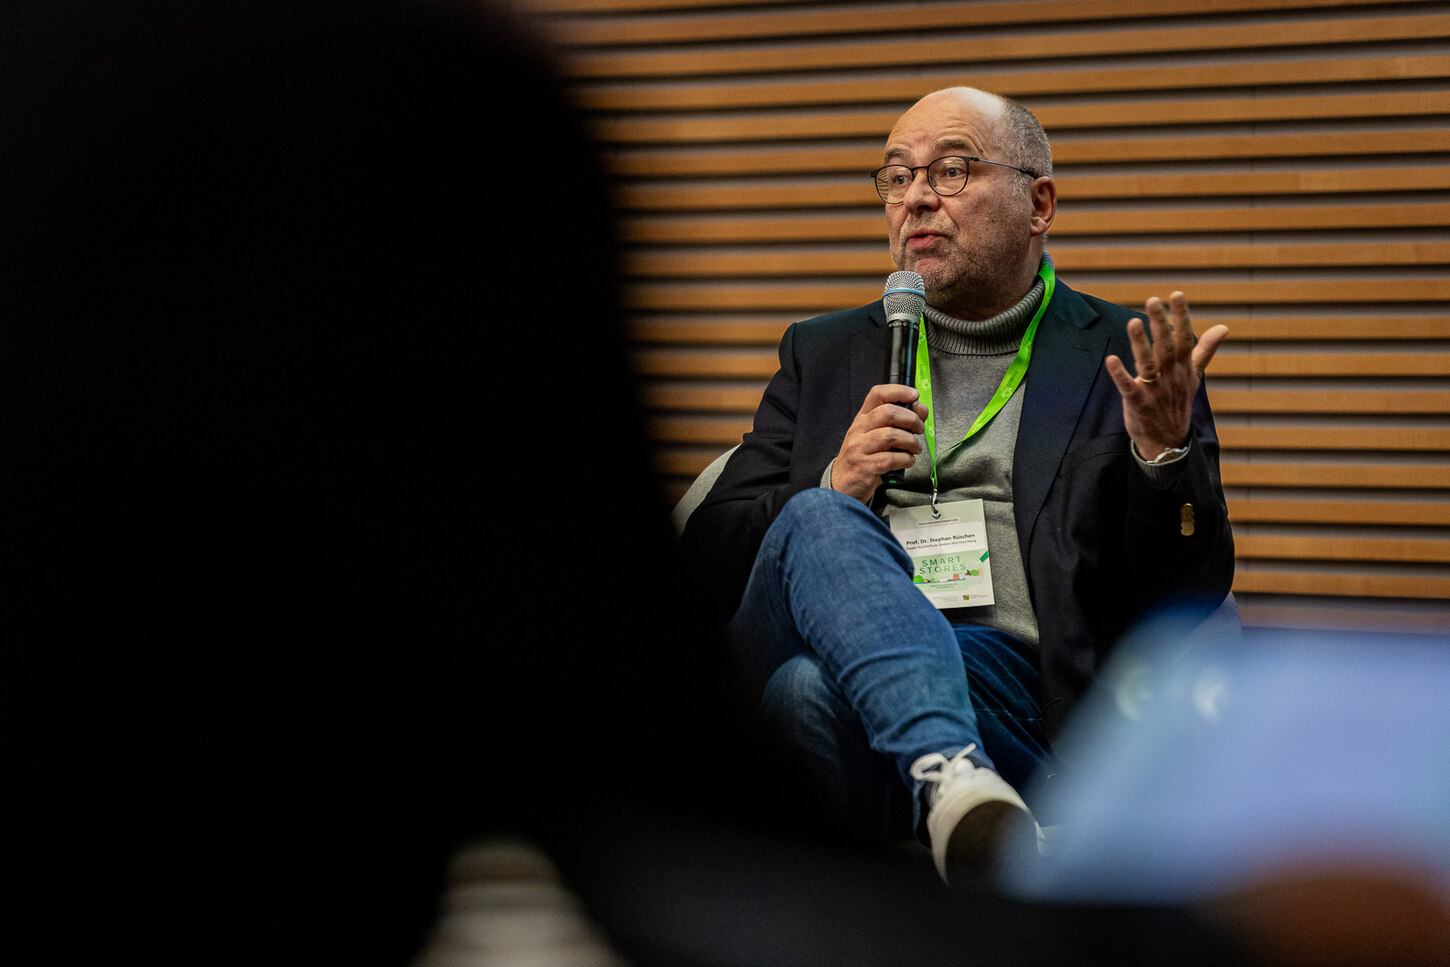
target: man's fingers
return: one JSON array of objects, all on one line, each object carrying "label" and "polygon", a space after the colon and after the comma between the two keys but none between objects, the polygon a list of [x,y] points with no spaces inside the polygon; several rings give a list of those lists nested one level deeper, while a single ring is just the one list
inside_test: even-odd
[{"label": "man's fingers", "polygon": [[914,456],[923,449],[916,436],[924,431],[925,407],[915,401],[918,395],[914,388],[893,384],[880,384],[870,390],[842,445],[838,458],[869,469],[875,473],[910,466]]},{"label": "man's fingers", "polygon": [[1153,346],[1153,357],[1152,376],[1172,367],[1178,358],[1177,323],[1176,313],[1171,318],[1167,306],[1157,297],[1148,300],[1145,306],[1151,322],[1151,331]]},{"label": "man's fingers", "polygon": [[1104,362],[1109,375],[1121,395],[1125,397],[1135,394],[1138,390],[1139,386],[1135,379],[1128,371],[1117,355],[1109,355]]},{"label": "man's fingers", "polygon": [[918,395],[915,389],[895,384],[882,384],[872,388],[843,440],[831,472],[831,486],[838,491],[868,503],[879,485],[883,474],[910,468],[923,448],[916,435],[924,430],[925,407],[915,401]]},{"label": "man's fingers", "polygon": [[1172,324],[1174,328],[1173,339],[1180,356],[1185,356],[1189,354],[1196,341],[1186,298],[1182,291],[1174,291],[1169,298]]},{"label": "man's fingers", "polygon": [[1192,367],[1200,374],[1204,373],[1209,363],[1228,334],[1227,326],[1217,325],[1207,330],[1199,339],[1192,352]]},{"label": "man's fingers", "polygon": [[1153,359],[1153,349],[1149,341],[1144,321],[1135,317],[1127,322],[1127,332],[1132,352],[1135,371],[1144,378],[1150,378],[1156,374],[1156,365]]},{"label": "man's fingers", "polygon": [[919,394],[915,388],[897,384],[881,384],[873,387],[868,393],[857,416],[857,421],[868,428],[891,425],[898,426],[913,433],[924,432],[925,407],[918,402]]},{"label": "man's fingers", "polygon": [[[893,415],[883,412],[884,420],[870,420],[859,425],[853,433],[848,435],[847,448],[859,455],[865,455],[892,450],[905,450],[915,453],[921,449],[917,435],[910,425],[904,426],[892,419]],[[904,416],[906,420],[914,418],[913,414]]]},{"label": "man's fingers", "polygon": [[892,427],[878,431],[872,440],[870,448],[876,452],[905,452],[914,455],[922,452],[922,446],[917,436],[905,431]]},{"label": "man's fingers", "polygon": [[[1146,327],[1141,319],[1128,322],[1128,333],[1133,350],[1139,382],[1152,383],[1163,373],[1188,360],[1193,369],[1202,373],[1228,331],[1222,326],[1215,326],[1201,338],[1195,334],[1187,299],[1183,292],[1174,290],[1166,304],[1155,296],[1145,302]],[[1151,334],[1151,346],[1141,333],[1145,327]]]},{"label": "man's fingers", "polygon": [[908,405],[915,403],[919,396],[919,392],[913,387],[897,384],[884,383],[872,387],[868,392],[860,411],[863,414],[868,413],[885,403]]}]

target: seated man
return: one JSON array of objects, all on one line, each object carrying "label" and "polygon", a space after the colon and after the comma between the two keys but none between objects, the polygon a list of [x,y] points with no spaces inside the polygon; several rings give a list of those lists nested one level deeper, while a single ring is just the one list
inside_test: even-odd
[{"label": "seated man", "polygon": [[882,302],[792,325],[780,342],[780,365],[745,437],[682,535],[720,590],[733,644],[812,767],[846,801],[871,782],[872,763],[852,756],[853,743],[871,748],[909,791],[943,877],[987,866],[1009,830],[1036,831],[1018,789],[1049,759],[1051,739],[1114,642],[1135,619],[1168,598],[1209,610],[1225,599],[1233,574],[1233,551],[1202,373],[1228,331],[1219,325],[1196,338],[1182,293],[1146,303],[1147,325],[1121,308],[1075,292],[1057,281],[1044,244],[1057,208],[1047,137],[1031,112],[997,95],[961,87],[926,95],[903,115],[890,133],[877,179],[896,267],[920,274],[926,293],[914,387],[881,380],[888,339]]}]

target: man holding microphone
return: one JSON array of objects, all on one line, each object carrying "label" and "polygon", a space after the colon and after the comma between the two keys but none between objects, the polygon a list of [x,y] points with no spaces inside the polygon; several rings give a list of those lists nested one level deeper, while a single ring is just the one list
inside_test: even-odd
[{"label": "man holding microphone", "polygon": [[737,656],[762,687],[764,711],[827,795],[823,826],[872,817],[889,784],[906,789],[942,876],[950,882],[991,869],[1007,837],[1037,835],[1022,789],[1033,775],[1051,770],[1051,740],[1119,636],[1150,609],[1169,600],[1207,612],[1222,602],[1232,582],[1233,554],[1203,373],[1227,331],[1219,325],[1196,337],[1182,293],[1146,302],[1144,319],[1061,284],[1044,245],[1058,204],[1047,137],[1025,108],[985,91],[955,88],[926,95],[891,130],[875,180],[898,273],[917,273],[924,298],[912,383],[882,382],[889,334],[882,302],[794,324],[782,338],[780,362],[748,433],[685,528],[684,542],[718,589]]}]

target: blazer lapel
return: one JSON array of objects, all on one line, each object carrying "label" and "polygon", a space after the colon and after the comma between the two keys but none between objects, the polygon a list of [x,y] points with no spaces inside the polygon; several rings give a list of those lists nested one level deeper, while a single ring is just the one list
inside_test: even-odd
[{"label": "blazer lapel", "polygon": [[884,309],[879,302],[867,308],[871,325],[865,327],[851,343],[848,385],[846,389],[849,411],[852,417],[857,413],[870,388],[882,382],[885,373],[886,335]]},{"label": "blazer lapel", "polygon": [[1014,512],[1024,558],[1031,545],[1032,531],[1065,455],[1094,382],[1102,368],[1109,336],[1105,329],[1094,327],[1098,313],[1073,291],[1059,282],[1038,332],[1023,389],[1022,413],[1013,459],[1013,490]]}]

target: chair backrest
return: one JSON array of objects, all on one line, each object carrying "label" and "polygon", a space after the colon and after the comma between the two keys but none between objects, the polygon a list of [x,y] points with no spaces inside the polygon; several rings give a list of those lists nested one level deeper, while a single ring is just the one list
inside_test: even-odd
[{"label": "chair backrest", "polygon": [[736,447],[732,447],[714,459],[694,481],[674,507],[671,513],[671,521],[676,535],[682,533],[690,516],[709,491]]}]

